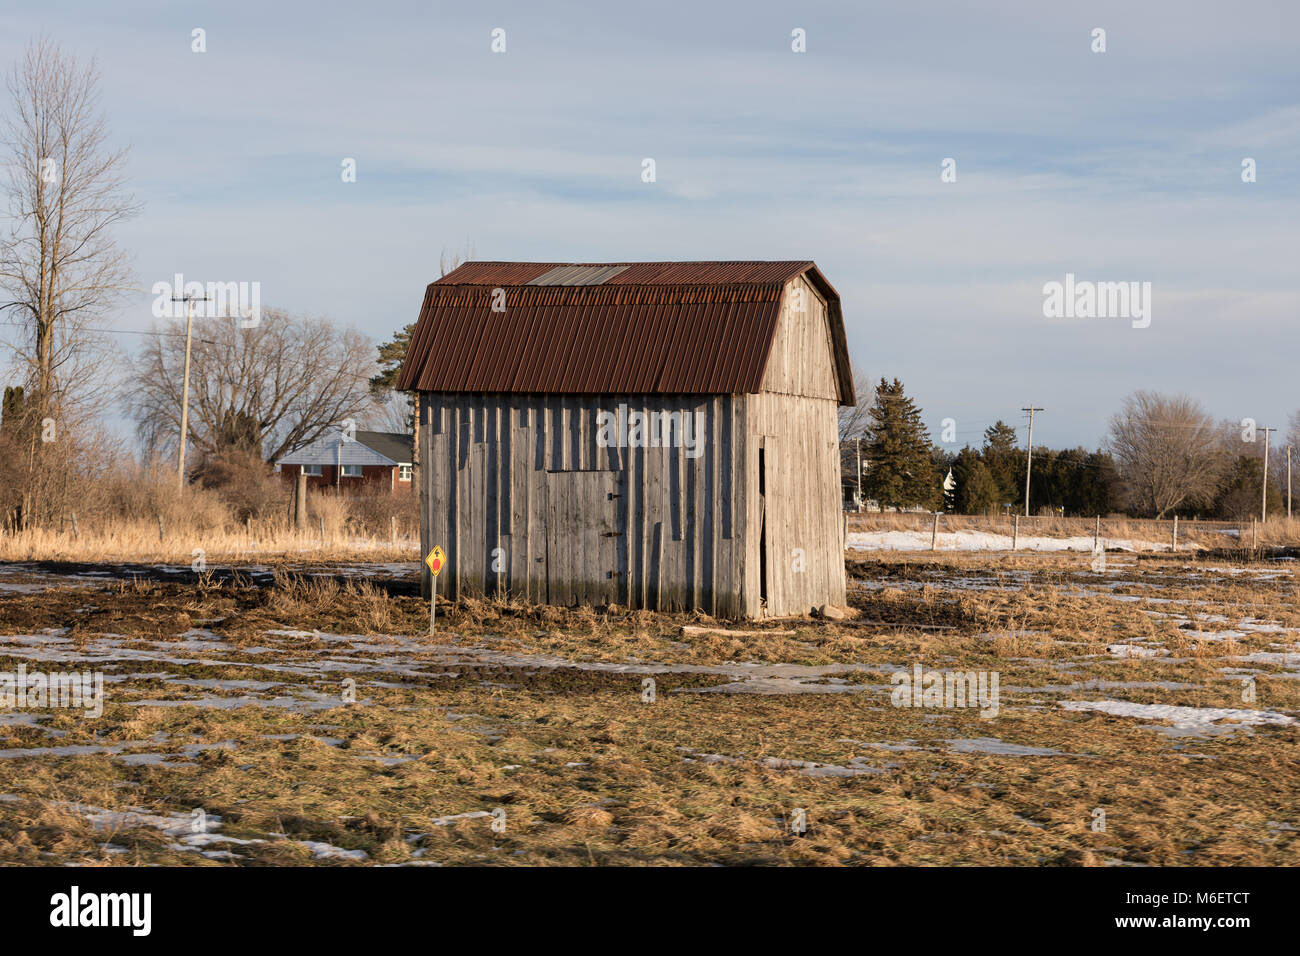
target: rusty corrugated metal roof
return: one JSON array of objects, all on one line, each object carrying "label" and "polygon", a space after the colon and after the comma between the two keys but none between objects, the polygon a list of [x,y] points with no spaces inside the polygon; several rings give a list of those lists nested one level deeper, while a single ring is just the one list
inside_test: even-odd
[{"label": "rusty corrugated metal roof", "polygon": [[[554,263],[468,262],[429,286],[397,388],[422,391],[575,394],[740,394],[760,390],[786,283],[804,273],[830,303],[831,330],[842,404],[855,403],[838,295],[811,261],[745,262]],[[492,311],[503,294],[505,311]]]},{"label": "rusty corrugated metal roof", "polygon": [[618,263],[537,263],[477,261],[463,264],[437,281],[437,285],[482,285],[503,286],[528,284],[555,270],[619,270],[619,275],[602,281],[626,285],[783,283],[815,265],[810,261],[624,262]]}]

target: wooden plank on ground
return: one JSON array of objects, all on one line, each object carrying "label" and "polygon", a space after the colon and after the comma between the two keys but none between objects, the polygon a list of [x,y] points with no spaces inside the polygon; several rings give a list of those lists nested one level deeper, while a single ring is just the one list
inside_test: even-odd
[{"label": "wooden plank on ground", "polygon": [[684,636],[699,636],[714,634],[725,636],[744,637],[781,636],[795,635],[795,630],[781,629],[751,630],[740,630],[703,626],[683,625],[680,632]]}]

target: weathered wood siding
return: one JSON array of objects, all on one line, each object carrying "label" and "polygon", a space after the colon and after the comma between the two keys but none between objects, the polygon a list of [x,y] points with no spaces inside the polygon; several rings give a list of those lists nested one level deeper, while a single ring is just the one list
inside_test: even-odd
[{"label": "weathered wood siding", "polygon": [[[769,393],[745,397],[751,433],[748,485],[749,523],[757,530],[747,539],[746,616],[760,617],[760,598],[765,595],[767,616],[799,615],[825,603],[844,605],[846,589],[835,402]],[[758,493],[760,460],[763,468],[763,494]]]},{"label": "weathered wood siding", "polygon": [[[769,616],[802,614],[823,603],[845,604],[846,585],[838,444],[838,391],[825,301],[802,276],[789,283],[760,394],[745,397],[749,441],[746,490],[748,521],[755,530],[748,540],[744,590],[746,615],[759,617],[761,604]],[[800,289],[802,302],[793,293]]]},{"label": "weathered wood siding", "polygon": [[826,301],[810,282],[801,276],[788,283],[763,379],[762,391],[831,400],[838,405],[839,395]]},{"label": "weathered wood siding", "polygon": [[[560,396],[420,393],[421,438],[422,546],[443,545],[449,562],[439,581],[439,593],[454,599],[463,594],[502,594],[542,603],[619,605],[670,610],[698,609],[732,618],[742,614],[741,581],[747,515],[743,500],[747,431],[742,418],[744,396]],[[630,411],[704,413],[700,454],[692,459],[682,447],[650,448],[599,447],[597,412],[616,412],[621,404]]]}]

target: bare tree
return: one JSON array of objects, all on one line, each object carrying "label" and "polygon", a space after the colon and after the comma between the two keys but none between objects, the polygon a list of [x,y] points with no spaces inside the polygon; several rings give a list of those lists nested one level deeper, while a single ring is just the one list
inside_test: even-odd
[{"label": "bare tree", "polygon": [[[406,407],[406,419],[397,430],[406,431],[411,430],[415,414],[415,403],[413,394],[399,395],[393,390],[417,324],[412,322],[394,334],[391,340],[378,345],[378,373],[371,378],[370,385],[372,395],[383,410],[382,415],[390,423],[398,422],[401,413],[393,410],[400,404]],[[473,244],[467,241],[463,250],[451,250],[444,247],[440,255],[440,277],[445,276],[473,257],[475,253]]]},{"label": "bare tree", "polygon": [[32,43],[7,80],[13,108],[0,131],[9,176],[4,188],[8,204],[8,228],[0,234],[0,286],[6,294],[0,308],[12,316],[20,331],[14,347],[26,372],[28,405],[37,419],[58,415],[97,366],[86,327],[129,283],[127,259],[114,243],[111,229],[139,210],[125,191],[122,170],[126,151],[108,148],[104,116],[99,108],[99,74],[93,62],[84,67],[46,40]]},{"label": "bare tree", "polygon": [[374,403],[374,410],[368,420],[370,427],[378,431],[402,434],[411,434],[414,419],[413,400],[411,396],[389,391],[378,395],[372,391],[372,399]]},{"label": "bare tree", "polygon": [[0,149],[8,174],[3,186],[9,216],[0,238],[0,306],[14,330],[9,340],[24,378],[24,399],[10,408],[9,442],[24,449],[18,527],[51,520],[59,510],[58,489],[69,487],[64,470],[70,452],[55,445],[74,439],[79,417],[93,414],[93,389],[106,357],[100,340],[88,327],[129,283],[127,260],[113,242],[112,228],[138,211],[123,187],[124,151],[110,149],[98,95],[99,75],[93,63],[83,67],[46,39],[31,43],[6,80],[12,108],[0,128]]},{"label": "bare tree", "polygon": [[461,265],[476,258],[476,247],[472,241],[468,239],[462,249],[449,249],[445,247],[440,251],[440,277],[445,276]]},{"label": "bare tree", "polygon": [[874,384],[858,366],[854,365],[852,369],[854,391],[857,398],[856,404],[851,407],[838,407],[838,427],[839,441],[842,445],[866,434],[870,420],[870,404],[869,397],[874,394]]},{"label": "bare tree", "polygon": [[70,514],[80,514],[83,518],[96,507],[97,482],[105,472],[126,457],[123,441],[94,420],[81,421],[76,428],[57,427],[56,440],[39,443],[38,468],[32,468],[31,430],[25,430],[8,420],[0,424],[0,512],[5,532],[19,531],[36,520],[45,528],[66,529]]},{"label": "bare tree", "polygon": [[1221,484],[1225,472],[1220,428],[1198,402],[1186,395],[1166,395],[1138,390],[1126,398],[1120,412],[1111,418],[1108,445],[1134,505],[1140,510],[1161,519],[1178,507],[1193,507],[1210,503]]},{"label": "bare tree", "polygon": [[[255,452],[271,462],[319,438],[326,430],[350,419],[359,419],[372,411],[367,377],[375,371],[370,339],[351,329],[340,329],[325,319],[292,317],[281,311],[267,309],[256,327],[244,328],[237,317],[208,320],[196,330],[191,359],[191,405],[187,438],[201,455],[215,455],[234,448]],[[131,407],[145,448],[155,453],[174,448],[179,436],[184,358],[184,321],[177,320],[168,327],[155,329],[135,367]]]},{"label": "bare tree", "polygon": [[[390,340],[378,346],[378,372],[370,380],[371,393],[380,409],[380,416],[386,430],[413,434],[413,462],[418,469],[421,460],[419,443],[420,439],[419,407],[414,392],[399,395],[394,389],[402,364],[405,360],[416,325],[414,321],[394,334]],[[477,256],[475,246],[468,238],[463,249],[455,250],[444,247],[440,254],[440,278]]]},{"label": "bare tree", "polygon": [[874,385],[861,369],[854,365],[852,371],[854,387],[857,403],[851,407],[838,407],[838,431],[841,478],[857,480],[859,464],[857,442],[866,437],[870,424],[870,397],[874,395]]}]

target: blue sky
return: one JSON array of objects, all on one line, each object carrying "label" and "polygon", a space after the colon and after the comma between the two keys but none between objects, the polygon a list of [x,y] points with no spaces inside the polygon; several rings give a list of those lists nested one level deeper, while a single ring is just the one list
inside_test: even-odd
[{"label": "blue sky", "polygon": [[[1282,426],[1300,404],[1294,384],[1300,271],[1300,5],[1292,2],[954,3],[336,3],[9,2],[0,14],[0,61],[7,70],[30,37],[45,33],[79,56],[98,58],[112,136],[132,149],[128,173],[143,214],[119,231],[143,290],[125,301],[110,323],[121,330],[149,327],[152,283],[182,272],[188,279],[260,281],[263,303],[350,323],[379,341],[413,319],[443,250],[473,244],[479,258],[589,261],[651,259],[815,259],[843,297],[851,355],[868,376],[900,377],[920,403],[936,440],[943,417],[956,419],[959,445],[1000,417],[1020,427],[1022,405],[1045,406],[1035,425],[1035,444],[1095,446],[1125,394],[1139,388],[1192,393],[1216,416]],[[1085,280],[1152,282],[1152,325],[1137,330],[1125,319],[1044,319],[1042,286],[1070,272]],[[357,183],[340,181],[342,158],[357,159]],[[193,28],[207,31],[207,53],[189,52]],[[1242,158],[1256,159],[1258,182],[1241,182]],[[491,30],[506,29],[506,53],[491,53]],[[657,182],[641,182],[642,158],[656,159]],[[957,182],[940,182],[940,163],[955,158]],[[793,28],[806,30],[807,53],[791,52]],[[1106,29],[1107,52],[1090,51],[1095,27]],[[138,349],[140,336],[120,334],[122,351]]]}]

